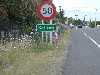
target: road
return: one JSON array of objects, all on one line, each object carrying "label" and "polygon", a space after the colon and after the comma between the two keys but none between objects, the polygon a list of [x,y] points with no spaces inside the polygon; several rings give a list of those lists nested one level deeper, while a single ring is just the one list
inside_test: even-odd
[{"label": "road", "polygon": [[100,29],[94,29],[88,28],[90,29],[81,29],[73,30],[71,39],[71,43],[68,49],[68,55],[66,56],[67,58],[65,62],[64,67],[63,75],[100,75]]}]

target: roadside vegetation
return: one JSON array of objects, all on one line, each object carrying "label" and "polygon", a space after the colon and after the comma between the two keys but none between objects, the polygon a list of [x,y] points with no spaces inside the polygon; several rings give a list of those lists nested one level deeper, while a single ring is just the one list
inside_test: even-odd
[{"label": "roadside vegetation", "polygon": [[[63,9],[60,8],[60,10],[57,14],[54,20],[53,19],[53,23],[57,25],[57,32],[59,33],[60,39],[58,44],[58,48],[55,47],[54,44],[50,43],[50,35],[48,32],[48,37],[45,41],[47,35],[44,31],[44,36],[43,38],[44,40],[42,40],[42,32],[37,32],[36,29],[36,24],[41,23],[41,21],[36,15],[36,6],[43,0],[1,0],[0,3],[0,75],[58,75],[59,72],[61,72],[61,68],[60,68],[63,63],[64,55],[64,49],[66,45],[70,34],[69,29],[65,28],[65,21],[67,21],[67,17],[64,17],[64,13]],[[48,21],[44,21],[44,23],[49,23]]]},{"label": "roadside vegetation", "polygon": [[62,71],[61,67],[63,63],[64,57],[64,49],[68,42],[67,41],[70,36],[69,35],[70,33],[66,30],[63,34],[63,35],[59,43],[59,48],[56,48],[52,45],[48,45],[47,47],[43,48],[44,47],[37,49],[39,48],[35,49],[31,47],[26,48],[22,49],[23,48],[17,48],[15,49],[13,48],[7,51],[0,51],[0,74],[5,75],[41,75],[39,74],[44,75],[57,75],[57,73],[61,73],[61,69]]}]

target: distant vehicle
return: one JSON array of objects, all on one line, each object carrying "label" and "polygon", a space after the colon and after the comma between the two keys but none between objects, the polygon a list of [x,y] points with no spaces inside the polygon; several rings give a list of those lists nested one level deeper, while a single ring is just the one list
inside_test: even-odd
[{"label": "distant vehicle", "polygon": [[100,25],[97,25],[97,28],[100,28]]},{"label": "distant vehicle", "polygon": [[78,28],[82,28],[82,25],[78,25]]},{"label": "distant vehicle", "polygon": [[74,28],[74,25],[72,24],[69,25],[71,26],[69,27]]},{"label": "distant vehicle", "polygon": [[89,26],[85,26],[85,28],[89,28]]}]

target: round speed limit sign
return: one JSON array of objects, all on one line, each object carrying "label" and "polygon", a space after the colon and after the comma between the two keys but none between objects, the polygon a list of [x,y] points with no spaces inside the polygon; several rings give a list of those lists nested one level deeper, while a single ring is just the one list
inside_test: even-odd
[{"label": "round speed limit sign", "polygon": [[37,6],[37,14],[40,19],[47,20],[53,19],[56,15],[56,10],[55,6],[51,3],[46,2],[42,4]]}]

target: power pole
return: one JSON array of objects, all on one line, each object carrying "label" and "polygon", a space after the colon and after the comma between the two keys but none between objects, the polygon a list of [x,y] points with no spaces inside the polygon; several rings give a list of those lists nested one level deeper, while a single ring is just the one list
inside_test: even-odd
[{"label": "power pole", "polygon": [[[96,12],[95,14],[95,28],[96,26]],[[97,11],[99,9],[95,9],[97,13]]]},{"label": "power pole", "polygon": [[95,28],[96,26],[96,16],[95,18]]}]

